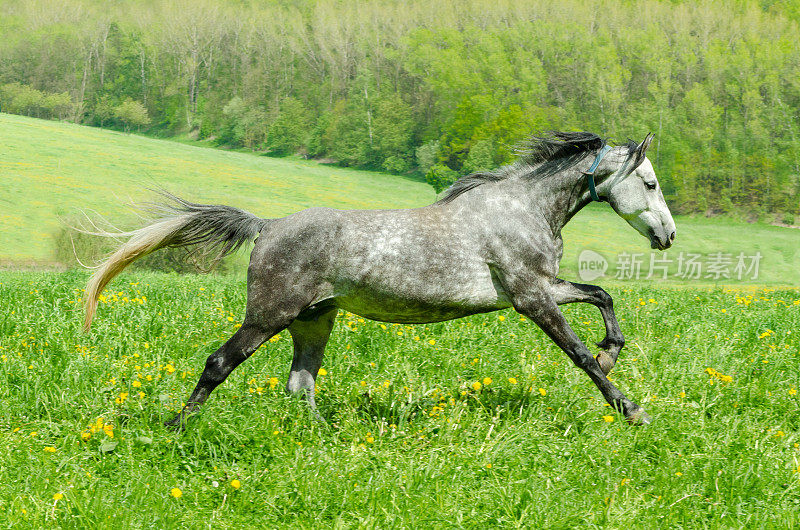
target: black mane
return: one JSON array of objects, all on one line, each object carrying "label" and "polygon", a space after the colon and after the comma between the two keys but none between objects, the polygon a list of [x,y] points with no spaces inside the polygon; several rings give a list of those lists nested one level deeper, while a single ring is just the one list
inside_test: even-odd
[{"label": "black mane", "polygon": [[[445,191],[438,203],[447,203],[464,193],[484,183],[503,180],[522,171],[526,171],[529,177],[536,178],[551,175],[570,168],[591,152],[596,152],[606,145],[607,141],[594,133],[586,132],[564,132],[554,131],[541,136],[533,136],[517,148],[520,158],[515,162],[492,171],[481,171],[461,177]],[[635,142],[628,142],[629,153],[636,147]]]}]

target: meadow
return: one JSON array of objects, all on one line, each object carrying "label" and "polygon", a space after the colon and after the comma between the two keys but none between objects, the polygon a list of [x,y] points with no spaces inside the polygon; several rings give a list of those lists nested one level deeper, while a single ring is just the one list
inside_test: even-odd
[{"label": "meadow", "polygon": [[[382,324],[344,313],[339,315],[318,383],[317,401],[328,425],[315,423],[304,403],[283,393],[292,352],[286,331],[265,344],[220,387],[183,433],[162,427],[192,390],[206,357],[236,330],[245,309],[244,252],[230,275],[196,276],[137,271],[123,273],[106,291],[90,334],[81,331],[81,300],[88,273],[0,272],[0,526],[38,528],[43,526],[112,528],[433,527],[790,527],[800,525],[800,418],[797,392],[800,385],[800,271],[800,231],[727,219],[680,217],[668,280],[646,279],[648,243],[604,205],[591,205],[565,228],[564,278],[576,279],[578,253],[588,248],[602,254],[613,267],[598,282],[612,294],[627,344],[610,378],[657,420],[650,426],[634,429],[604,403],[595,387],[540,330],[511,310],[422,327]],[[312,205],[352,208],[417,207],[435,200],[430,187],[411,178],[341,169],[294,158],[278,159],[180,144],[66,124],[0,114],[0,135],[4,141],[0,261],[39,266],[51,261],[58,216],[83,206],[122,222],[120,202],[143,199],[142,185],[162,185],[193,200],[231,204],[264,216],[281,216]],[[677,276],[675,259],[682,253],[715,254],[762,254],[759,277],[716,278],[706,272],[693,281]],[[582,304],[564,307],[568,319],[587,344],[601,340],[604,328],[598,310]],[[623,254],[640,253],[644,273],[639,281],[614,280],[613,264]]]},{"label": "meadow", "polygon": [[[603,402],[599,392],[533,324],[508,311],[423,326],[387,325],[340,313],[318,382],[318,402],[329,425],[316,424],[303,402],[282,393],[292,352],[286,331],[265,344],[222,385],[182,433],[161,426],[193,388],[206,356],[236,329],[245,305],[243,278],[146,273],[124,274],[107,290],[91,333],[80,332],[83,273],[30,273],[0,273],[0,520],[7,527],[353,527],[618,527],[785,528],[800,525],[800,376],[800,291],[795,288],[701,288],[618,282],[608,287],[628,342],[611,377],[618,386],[656,418],[650,427],[633,428]],[[574,329],[588,342],[600,341],[604,330],[598,311],[583,304],[563,308]]]},{"label": "meadow", "polygon": [[152,198],[145,188],[164,187],[177,194],[199,202],[231,204],[266,217],[284,216],[315,204],[338,208],[397,208],[421,206],[434,200],[433,189],[422,181],[387,174],[332,167],[297,158],[280,159],[155,139],[69,123],[48,121],[0,113],[0,138],[4,140],[0,168],[3,179],[0,201],[0,224],[4,227],[0,260],[41,263],[53,260],[53,237],[59,226],[59,216],[73,217],[81,209],[91,210],[123,224],[135,218],[125,206]]}]

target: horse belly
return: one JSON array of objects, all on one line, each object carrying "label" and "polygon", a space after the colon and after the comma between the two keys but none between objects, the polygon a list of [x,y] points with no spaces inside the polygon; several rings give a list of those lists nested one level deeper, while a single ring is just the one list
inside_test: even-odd
[{"label": "horse belly", "polygon": [[437,322],[510,307],[509,299],[487,269],[485,274],[472,276],[468,278],[449,278],[450,281],[432,281],[410,275],[396,282],[384,281],[361,282],[357,284],[352,284],[340,290],[336,297],[336,305],[350,312],[374,320],[408,324]]}]

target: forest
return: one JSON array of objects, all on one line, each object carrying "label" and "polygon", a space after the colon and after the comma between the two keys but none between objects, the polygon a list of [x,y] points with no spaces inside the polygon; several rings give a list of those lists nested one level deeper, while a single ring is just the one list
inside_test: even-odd
[{"label": "forest", "polygon": [[207,0],[100,2],[85,0],[1,0],[0,9],[0,111],[160,136],[202,139],[222,147],[251,149],[272,156],[299,155],[353,167],[424,176],[438,190],[461,175],[513,161],[517,144],[531,134],[549,130],[588,130],[620,142],[656,133],[650,155],[671,208],[677,213],[721,214],[793,224],[800,209],[800,1],[724,1],[536,0],[383,0],[354,2],[330,0],[223,1]]}]

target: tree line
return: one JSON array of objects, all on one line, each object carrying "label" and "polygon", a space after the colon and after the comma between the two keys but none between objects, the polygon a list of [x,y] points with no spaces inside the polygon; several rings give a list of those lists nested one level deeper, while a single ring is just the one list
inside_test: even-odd
[{"label": "tree line", "polygon": [[530,134],[550,129],[589,130],[621,141],[657,133],[650,154],[671,207],[676,211],[791,218],[800,205],[800,1],[682,1],[474,0],[345,2],[337,0],[279,0],[268,2],[205,0],[143,0],[119,3],[99,3],[86,0],[7,0],[0,3],[0,110],[167,136],[188,133],[226,146],[258,149],[277,156],[297,153],[353,166],[401,173],[420,172],[438,189],[463,174],[504,164],[515,158],[515,144]]}]

